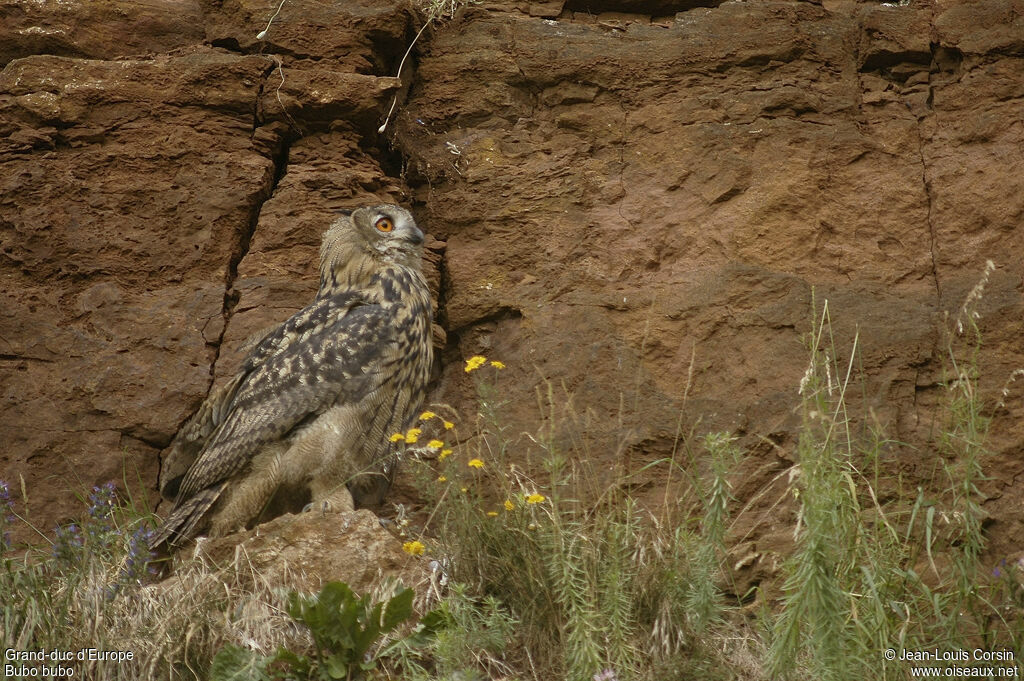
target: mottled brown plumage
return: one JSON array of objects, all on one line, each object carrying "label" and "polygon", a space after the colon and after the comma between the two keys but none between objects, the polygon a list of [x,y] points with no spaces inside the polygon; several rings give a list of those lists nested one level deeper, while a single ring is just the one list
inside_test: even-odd
[{"label": "mottled brown plumage", "polygon": [[165,483],[161,493],[176,500],[169,516],[150,541],[151,547],[179,544],[203,532],[220,536],[254,523],[272,502],[294,508],[299,501],[337,510],[378,503],[392,481],[396,451],[388,436],[407,428],[422,404],[432,359],[430,297],[421,269],[423,235],[408,212],[396,205],[363,207],[335,221],[324,236],[320,257],[320,288],[313,302],[257,341],[237,375],[208,398],[180,432],[172,448],[171,458],[185,462],[183,474]]}]

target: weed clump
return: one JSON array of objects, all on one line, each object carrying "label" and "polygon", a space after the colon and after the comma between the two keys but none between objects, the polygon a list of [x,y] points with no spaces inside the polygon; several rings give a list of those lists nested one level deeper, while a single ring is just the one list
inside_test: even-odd
[{"label": "weed clump", "polygon": [[[978,354],[981,342],[975,308],[992,267],[990,262],[981,283],[972,290],[947,338],[947,365],[953,373],[945,379],[946,401],[941,427],[929,454],[939,459],[947,485],[934,494],[919,487],[913,495],[901,494],[884,505],[879,502],[877,464],[891,444],[874,431],[861,438],[852,434],[846,397],[857,349],[856,337],[846,367],[837,360],[827,300],[814,326],[809,347],[811,360],[800,387],[802,419],[790,492],[798,502],[797,549],[786,565],[781,606],[772,621],[768,668],[773,678],[903,678],[918,661],[902,655],[884,656],[883,651],[952,651],[936,661],[936,674],[959,676],[972,671],[960,652],[981,646],[990,651],[1017,650],[1024,644],[1017,574],[1001,582],[988,575],[981,562],[984,547],[982,482],[989,424],[978,390]],[[1012,653],[1007,671],[1017,669]],[[966,344],[957,340],[966,333]]]},{"label": "weed clump", "polygon": [[[490,645],[477,666],[493,674],[528,668],[545,677],[589,681],[595,678],[652,679],[687,668],[680,653],[702,647],[702,636],[723,625],[726,606],[720,583],[730,496],[727,473],[738,455],[734,439],[723,433],[705,437],[704,451],[713,463],[706,484],[700,483],[705,505],[698,523],[679,515],[670,519],[658,518],[621,490],[621,479],[601,489],[586,462],[561,449],[553,433],[569,415],[558,408],[572,401],[556,400],[551,389],[542,401],[549,417],[544,429],[528,439],[534,448],[526,453],[512,440],[501,418],[500,372],[506,365],[477,355],[467,361],[465,371],[476,375],[480,407],[473,440],[453,449],[439,442],[439,455],[422,457],[420,483],[430,497],[432,531],[422,538],[430,554],[440,556],[453,586],[450,607],[462,611],[479,607],[478,620],[492,622],[497,611],[517,626],[495,628],[506,633],[503,645]],[[437,651],[437,667],[455,670],[447,653]],[[528,475],[531,467],[545,471],[542,477]]]}]

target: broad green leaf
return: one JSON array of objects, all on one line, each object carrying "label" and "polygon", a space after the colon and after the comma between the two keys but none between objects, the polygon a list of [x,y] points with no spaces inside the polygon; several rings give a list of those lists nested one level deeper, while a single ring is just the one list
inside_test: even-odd
[{"label": "broad green leaf", "polygon": [[382,633],[387,633],[403,622],[407,621],[411,617],[413,610],[413,601],[414,593],[410,588],[405,588],[394,596],[387,602],[380,628]]},{"label": "broad green leaf", "polygon": [[214,656],[210,670],[210,681],[269,681],[270,677],[266,674],[267,659],[247,649],[235,645],[227,644]]}]

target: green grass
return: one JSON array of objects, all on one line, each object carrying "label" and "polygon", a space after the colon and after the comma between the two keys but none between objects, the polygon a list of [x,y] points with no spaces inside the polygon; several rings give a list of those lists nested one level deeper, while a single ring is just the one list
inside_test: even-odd
[{"label": "green grass", "polygon": [[[5,648],[23,651],[71,651],[77,658],[64,664],[78,679],[205,679],[213,654],[227,642],[243,642],[271,650],[280,641],[301,645],[309,636],[291,631],[284,611],[287,595],[237,564],[219,570],[200,562],[185,566],[159,585],[152,585],[146,543],[152,522],[151,514],[134,504],[132,498],[118,499],[112,482],[89,492],[82,523],[60,526],[47,535],[47,545],[24,548],[5,545],[0,550],[0,640]],[[0,525],[22,521],[9,512],[13,505],[6,483],[0,490]],[[106,660],[99,651],[131,653],[130,659]]]},{"label": "green grass", "polygon": [[846,401],[855,351],[846,365],[837,362],[827,301],[813,330],[810,346],[811,360],[801,386],[803,423],[796,450],[796,474],[792,492],[799,501],[798,549],[787,563],[782,602],[773,623],[768,667],[773,677],[835,679],[861,678],[906,679],[908,662],[884,658],[884,649],[921,651],[1008,650],[1019,652],[1023,643],[1019,603],[1007,597],[1020,591],[1015,574],[998,579],[980,563],[985,543],[980,491],[989,423],[978,395],[977,358],[981,340],[970,311],[966,312],[968,339],[953,333],[946,339],[953,375],[944,382],[947,400],[940,434],[923,455],[938,458],[946,477],[946,488],[900,496],[882,506],[878,500],[878,462],[892,445],[873,431],[862,437],[854,435]]}]

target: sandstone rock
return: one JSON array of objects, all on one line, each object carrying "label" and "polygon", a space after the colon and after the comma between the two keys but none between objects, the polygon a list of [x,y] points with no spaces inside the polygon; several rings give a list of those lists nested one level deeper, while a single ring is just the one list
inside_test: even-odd
[{"label": "sandstone rock", "polygon": [[[5,313],[0,324],[5,371],[0,417],[8,444],[0,455],[0,477],[25,478],[30,495],[29,516],[45,527],[80,510],[73,494],[109,480],[150,479],[158,468],[157,454],[207,389],[211,362],[223,331],[225,285],[257,206],[273,185],[275,166],[269,151],[252,140],[254,107],[266,60],[197,49],[183,54],[117,62],[38,56],[13,61],[0,74],[1,141],[0,242]],[[27,149],[15,132],[49,136],[53,148]]]},{"label": "sandstone rock", "polygon": [[943,46],[956,49],[966,54],[978,56],[989,54],[1005,54],[1019,56],[1024,53],[1024,4],[1019,0],[973,0],[969,2],[957,2],[949,0],[941,0],[937,5],[934,26],[940,42]]},{"label": "sandstone rock", "polygon": [[397,578],[423,595],[430,581],[429,558],[410,556],[402,550],[400,541],[383,529],[373,512],[363,511],[324,514],[316,511],[295,515],[282,516],[251,530],[215,539],[201,539],[193,551],[194,559],[184,555],[183,560],[201,559],[212,567],[239,566],[238,574],[258,574],[265,582],[286,589],[315,592],[327,581],[344,581],[358,594],[368,593],[385,577]]},{"label": "sandstone rock", "polygon": [[560,0],[556,0],[552,2],[536,2],[529,5],[528,13],[532,16],[546,18],[553,18],[558,17],[561,13],[565,3]]},{"label": "sandstone rock", "polygon": [[[227,3],[210,0],[202,0],[207,40],[216,45],[246,52],[264,51],[268,53],[284,55],[300,60],[324,61],[328,68],[340,71],[380,75],[394,75],[394,69],[405,50],[409,38],[411,12],[408,4],[401,0],[352,0],[347,2],[285,3],[276,15],[280,0],[243,0]],[[257,36],[265,30],[266,34],[262,40]]]},{"label": "sandstone rock", "polygon": [[315,70],[287,69],[275,70],[259,104],[264,118],[284,121],[300,119],[307,123],[329,123],[341,119],[353,126],[367,131],[379,125],[378,118],[380,110],[387,106],[387,102],[401,84],[398,78],[385,78],[319,69]]},{"label": "sandstone rock", "polygon": [[860,45],[858,51],[861,70],[871,70],[899,62],[909,62],[920,64],[922,69],[927,69],[931,62],[930,33],[931,9],[926,6],[914,6],[898,7],[864,5],[860,7],[862,32]]},{"label": "sandstone rock", "polygon": [[130,55],[155,54],[195,44],[203,37],[203,17],[199,0],[125,0],[117,2],[96,2],[92,0],[46,0],[31,2],[20,0],[3,0],[0,5],[0,66],[13,59],[36,54],[52,54],[65,56],[107,59]]},{"label": "sandstone rock", "polygon": [[[624,445],[637,468],[672,452],[677,422],[750,434],[778,433],[782,453],[791,445],[799,379],[808,359],[805,342],[815,306],[828,300],[841,354],[848,354],[856,334],[865,392],[855,411],[872,410],[891,436],[923,447],[934,432],[944,344],[940,331],[943,310],[956,310],[990,258],[998,263],[981,306],[987,344],[982,367],[989,396],[1024,358],[1010,338],[1020,330],[1022,270],[1018,257],[1021,189],[1019,149],[1021,60],[997,56],[1016,52],[1007,28],[1013,2],[991,2],[979,26],[956,3],[941,5],[933,22],[929,8],[834,4],[831,11],[803,3],[733,3],[678,13],[671,27],[637,24],[610,34],[593,23],[476,13],[435,36],[417,71],[418,83],[400,121],[400,143],[410,155],[411,181],[446,241],[448,333],[455,341],[437,400],[460,405],[472,404],[474,389],[457,360],[480,352],[513,366],[501,379],[512,433],[527,430],[541,418],[529,396],[539,376],[569,393],[589,416],[581,430],[591,457],[614,458]],[[1000,467],[1020,473],[1021,435],[1010,435],[1012,416],[994,440]],[[893,451],[888,463],[929,479],[928,464],[911,449]],[[771,450],[747,463],[751,476],[779,454]],[[943,37],[939,47],[928,42],[933,25]],[[959,50],[987,57],[961,59]]]}]

